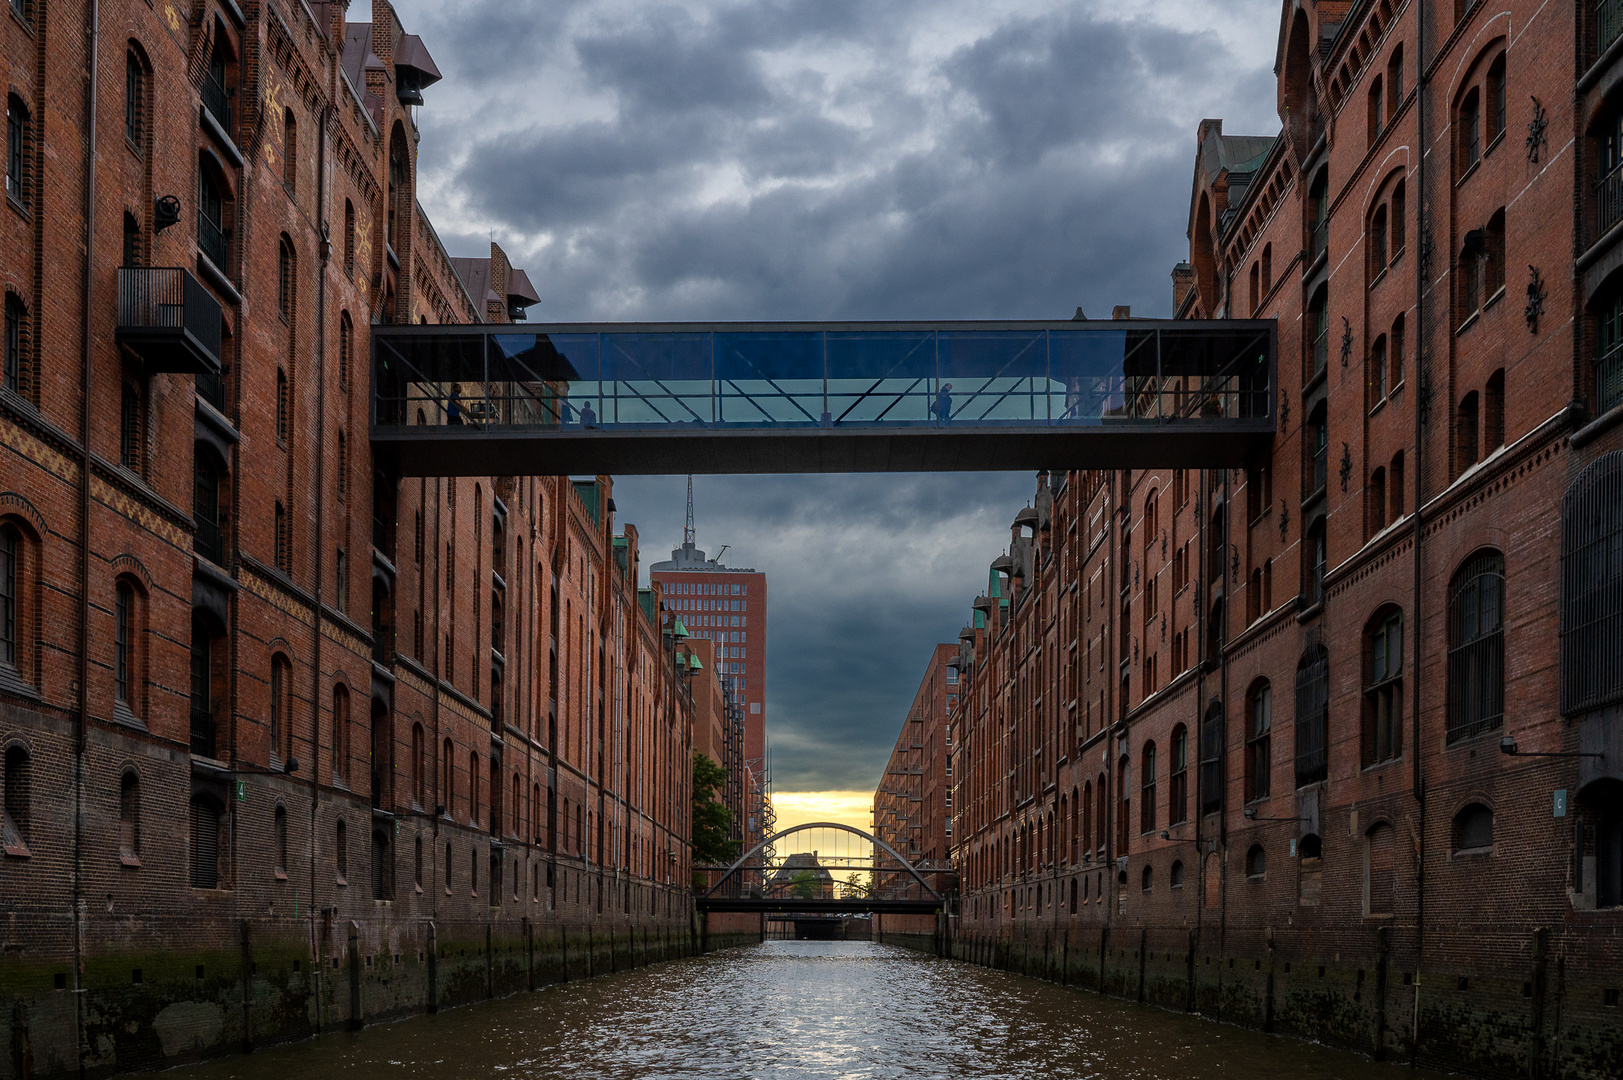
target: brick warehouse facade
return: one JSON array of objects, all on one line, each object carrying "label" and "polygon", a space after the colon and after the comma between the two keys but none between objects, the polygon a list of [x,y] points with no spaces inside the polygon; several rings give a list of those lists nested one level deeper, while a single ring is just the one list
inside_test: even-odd
[{"label": "brick warehouse facade", "polygon": [[690,696],[658,628],[657,597],[636,587],[640,556],[635,528],[617,531],[611,481],[539,477],[399,480],[367,445],[372,323],[508,321],[537,297],[497,246],[481,259],[450,259],[416,201],[417,105],[438,74],[425,47],[377,0],[371,24],[345,23],[345,4],[286,0],[73,3],[15,0],[0,21],[8,85],[7,205],[0,208],[7,333],[0,420],[0,776],[5,792],[0,872],[0,1078],[148,1068],[484,997],[689,950]]},{"label": "brick warehouse facade", "polygon": [[956,849],[963,889],[954,929],[957,954],[1131,997],[1481,1075],[1619,1076],[1623,1067],[1623,467],[1623,385],[1620,381],[1623,21],[1616,3],[1285,0],[1278,39],[1278,137],[1228,136],[1216,120],[1200,125],[1189,215],[1190,258],[1172,274],[1179,317],[1278,317],[1280,430],[1269,458],[1238,472],[1158,470],[1043,476],[965,630],[961,708],[954,714]]}]

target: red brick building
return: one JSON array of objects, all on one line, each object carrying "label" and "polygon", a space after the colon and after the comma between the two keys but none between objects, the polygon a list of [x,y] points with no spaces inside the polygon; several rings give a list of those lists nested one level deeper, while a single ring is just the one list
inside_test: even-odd
[{"label": "red brick building", "polygon": [[[959,675],[954,665],[959,647],[950,643],[936,645],[873,798],[873,834],[922,869],[935,871],[925,875],[939,891],[949,886],[947,871],[951,861],[952,807],[950,734],[949,719],[956,703]],[[913,878],[900,872],[876,875],[876,895],[910,888]],[[875,851],[875,862],[884,863],[883,853]]]},{"label": "red brick building", "polygon": [[1278,136],[1230,136],[1216,120],[1200,125],[1189,213],[1190,259],[1173,271],[1177,315],[1279,319],[1278,434],[1271,455],[1245,470],[1044,475],[976,607],[962,650],[955,839],[963,886],[955,943],[960,955],[1255,1024],[1482,1074],[1605,1075],[1618,1071],[1618,931],[1623,911],[1623,399],[1620,390],[1619,112],[1611,96],[1623,51],[1617,5],[1285,0],[1278,39]]},{"label": "red brick building", "polygon": [[8,83],[7,203],[0,211],[7,336],[0,414],[0,759],[7,922],[0,945],[0,1077],[125,1071],[512,991],[540,981],[640,962],[686,949],[691,707],[650,593],[639,595],[637,531],[617,528],[608,477],[400,478],[369,451],[370,326],[377,323],[508,321],[537,297],[500,249],[452,261],[415,199],[418,108],[438,74],[425,46],[378,0],[370,24],[346,23],[344,3],[61,4],[18,0],[0,24]]}]

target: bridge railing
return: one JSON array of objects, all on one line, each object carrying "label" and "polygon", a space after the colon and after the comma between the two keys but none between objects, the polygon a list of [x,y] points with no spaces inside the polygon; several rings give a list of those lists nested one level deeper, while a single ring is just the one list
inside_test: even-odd
[{"label": "bridge railing", "polygon": [[965,328],[900,324],[845,324],[840,327],[525,327],[377,327],[373,333],[375,427],[457,424],[492,429],[662,429],[1093,426],[1267,419],[1272,409],[1273,333],[1271,322],[1230,321],[1127,324],[963,324]]}]

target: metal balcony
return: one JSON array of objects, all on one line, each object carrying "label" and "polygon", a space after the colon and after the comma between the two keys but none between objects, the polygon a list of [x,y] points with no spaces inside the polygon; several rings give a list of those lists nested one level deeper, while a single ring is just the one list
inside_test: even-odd
[{"label": "metal balcony", "polygon": [[404,475],[937,471],[1145,467],[1240,467],[1270,443],[1274,430],[1276,327],[1272,320],[1167,321],[758,324],[598,324],[517,328],[502,326],[378,326],[372,332],[372,443]]},{"label": "metal balcony", "polygon": [[141,356],[150,371],[218,376],[221,369],[222,310],[219,302],[184,268],[119,268],[117,340]]}]

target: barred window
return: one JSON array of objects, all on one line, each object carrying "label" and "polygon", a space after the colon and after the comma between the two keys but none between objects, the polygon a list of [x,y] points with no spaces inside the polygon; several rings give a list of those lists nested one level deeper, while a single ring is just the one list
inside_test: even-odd
[{"label": "barred window", "polygon": [[29,202],[29,164],[26,151],[30,132],[31,116],[21,98],[11,94],[8,98],[7,127],[6,192],[9,197],[25,207]]},{"label": "barred window", "polygon": [[1156,828],[1157,765],[1157,751],[1154,742],[1147,742],[1143,749],[1141,760],[1141,815],[1140,830],[1143,834],[1151,832]]},{"label": "barred window", "polygon": [[132,700],[131,686],[133,665],[134,631],[133,625],[135,600],[133,588],[129,582],[120,580],[115,587],[114,634],[114,678],[115,700],[128,706]]},{"label": "barred window", "polygon": [[216,889],[221,886],[221,856],[224,846],[221,842],[221,832],[225,818],[219,803],[211,797],[200,795],[191,799],[191,836],[190,883],[193,888]]},{"label": "barred window", "polygon": [[1450,589],[1449,631],[1448,742],[1452,742],[1498,728],[1502,724],[1504,669],[1503,653],[1504,559],[1498,551],[1486,551],[1472,556],[1456,575]]},{"label": "barred window", "polygon": [[4,351],[3,385],[5,389],[13,393],[22,393],[24,389],[22,360],[27,313],[20,297],[9,292],[5,300]]},{"label": "barred window", "polygon": [[15,668],[19,659],[19,636],[23,542],[21,534],[14,525],[0,523],[0,662]]},{"label": "barred window", "polygon": [[345,203],[344,230],[344,247],[343,252],[345,273],[354,275],[355,262],[356,220],[355,210],[352,202],[346,198]]},{"label": "barred window", "polygon": [[1308,650],[1299,664],[1296,680],[1295,763],[1296,786],[1300,788],[1326,779],[1328,774],[1328,654],[1322,645]]},{"label": "barred window", "polygon": [[126,56],[125,134],[128,141],[137,151],[141,151],[144,132],[145,110],[145,82],[144,69],[139,56],[131,49]]},{"label": "barred window", "polygon": [[1623,701],[1623,450],[1603,455],[1583,471],[1568,490],[1563,501],[1561,641],[1562,711],[1569,716]]},{"label": "barred window", "polygon": [[1388,609],[1378,614],[1366,633],[1367,678],[1365,685],[1362,733],[1362,759],[1365,766],[1393,759],[1401,754],[1402,706],[1403,624],[1401,611]]}]

